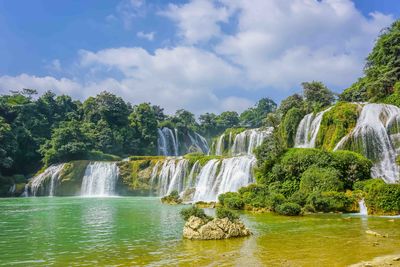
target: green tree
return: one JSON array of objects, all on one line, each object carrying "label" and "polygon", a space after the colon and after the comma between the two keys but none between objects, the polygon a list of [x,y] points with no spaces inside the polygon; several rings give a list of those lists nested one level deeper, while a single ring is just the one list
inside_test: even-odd
[{"label": "green tree", "polygon": [[129,119],[131,127],[133,127],[140,137],[140,142],[142,149],[141,153],[150,154],[154,154],[156,150],[157,142],[157,127],[158,123],[157,118],[157,111],[148,103],[143,103],[134,107],[133,112],[129,115]]},{"label": "green tree", "polygon": [[308,111],[315,111],[313,112],[319,111],[319,110],[332,104],[335,99],[334,94],[334,93],[327,88],[322,82],[314,81],[310,82],[304,82],[302,83],[305,100],[308,107]]},{"label": "green tree", "polygon": [[277,105],[274,101],[268,98],[261,98],[263,99],[259,100],[255,107],[252,107],[246,110],[242,113],[240,115],[240,124],[245,127],[259,127],[262,125],[263,121],[267,116],[268,114],[276,111]]}]

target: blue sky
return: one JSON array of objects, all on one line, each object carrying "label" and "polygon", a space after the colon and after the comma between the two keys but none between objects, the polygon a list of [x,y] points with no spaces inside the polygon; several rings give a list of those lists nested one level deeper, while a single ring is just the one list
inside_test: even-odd
[{"label": "blue sky", "polygon": [[126,0],[104,1],[0,0],[0,93],[23,88],[36,88],[41,92],[52,90],[58,94],[67,94],[82,100],[103,90],[108,90],[135,104],[146,101],[163,106],[169,114],[180,108],[186,108],[198,114],[206,112],[220,112],[224,110],[240,111],[254,104],[259,98],[268,96],[278,102],[289,95],[300,90],[300,82],[312,80],[321,80],[338,93],[362,75],[364,61],[381,29],[390,25],[400,14],[400,1],[394,0],[286,0],[239,0],[235,1],[223,0],[164,1]]}]

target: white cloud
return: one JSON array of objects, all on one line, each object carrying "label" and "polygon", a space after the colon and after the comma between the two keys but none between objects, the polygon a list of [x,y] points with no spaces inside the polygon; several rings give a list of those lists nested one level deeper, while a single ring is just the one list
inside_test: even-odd
[{"label": "white cloud", "polygon": [[108,21],[112,21],[117,18],[121,19],[123,24],[126,29],[130,29],[135,19],[145,16],[146,12],[146,2],[143,0],[123,0],[117,5],[116,10],[116,14],[112,14],[107,16],[106,19]]},{"label": "white cloud", "polygon": [[192,0],[191,2],[181,5],[170,4],[167,10],[159,13],[165,16],[176,22],[178,24],[179,34],[187,44],[194,44],[207,41],[214,37],[222,35],[219,23],[228,21],[229,15],[229,10],[225,7],[217,7],[213,0]]},{"label": "white cloud", "polygon": [[[172,20],[177,26],[178,45],[156,49],[150,52],[140,47],[122,47],[105,49],[98,51],[80,50],[74,72],[78,75],[71,79],[65,78],[41,77],[25,74],[17,76],[0,76],[0,91],[5,92],[10,89],[35,88],[69,94],[77,98],[83,99],[104,90],[110,91],[133,103],[150,102],[163,106],[169,114],[180,108],[186,108],[198,114],[205,112],[218,112],[231,109],[239,112],[254,104],[249,98],[271,96],[283,97],[293,92],[293,87],[298,87],[302,81],[320,80],[336,88],[346,88],[361,75],[364,61],[381,29],[390,25],[393,20],[392,16],[374,12],[367,16],[362,15],[350,0],[267,0],[235,0],[194,0],[185,4],[175,5],[170,4],[161,14]],[[119,6],[118,19],[122,18],[129,27],[134,19],[142,16],[146,10],[146,2],[124,0]],[[150,40],[154,38],[153,33],[138,32],[136,36]],[[53,68],[62,70],[60,62],[56,60],[51,63]],[[229,25],[229,31],[223,29],[222,24]],[[229,97],[221,97],[229,92]]]},{"label": "white cloud", "polygon": [[349,85],[361,75],[364,59],[372,48],[374,40],[382,28],[388,26],[393,20],[392,16],[388,16],[375,12],[368,18],[361,14],[350,0],[327,0],[323,1],[307,0],[289,0],[285,1],[277,0],[255,0],[251,1],[241,0],[239,1],[224,1],[229,8],[238,10],[238,30],[234,35],[224,36],[222,41],[216,47],[216,52],[225,56],[243,68],[247,78],[259,87],[271,87],[285,89],[298,85],[301,81],[316,80],[321,80],[332,86],[339,87],[344,87]]},{"label": "white cloud", "polygon": [[147,33],[140,31],[138,32],[137,33],[137,37],[144,39],[147,39],[149,41],[153,41],[155,36],[155,32],[151,32]]},{"label": "white cloud", "polygon": [[49,76],[40,77],[26,74],[21,74],[17,76],[0,76],[0,91],[5,93],[9,90],[20,90],[24,88],[28,88],[37,89],[39,93],[43,93],[49,90],[59,94],[67,94],[72,95],[76,97],[81,97],[83,91],[82,86],[78,83],[72,80],[65,78],[57,79],[53,77]]}]

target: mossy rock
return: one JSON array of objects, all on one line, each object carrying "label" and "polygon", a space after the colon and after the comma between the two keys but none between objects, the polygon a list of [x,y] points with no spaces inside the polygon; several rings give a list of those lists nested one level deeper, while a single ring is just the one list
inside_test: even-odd
[{"label": "mossy rock", "polygon": [[84,160],[79,161],[72,161],[65,164],[60,174],[60,183],[56,191],[56,196],[68,196],[79,195],[80,193],[82,182],[86,169],[86,168],[90,161]]},{"label": "mossy rock", "polygon": [[325,113],[321,122],[320,128],[317,136],[316,143],[316,147],[324,149],[330,151],[332,151],[340,140],[345,136],[350,133],[355,126],[357,122],[361,109],[359,105],[353,103],[343,102],[339,102],[330,110]]}]

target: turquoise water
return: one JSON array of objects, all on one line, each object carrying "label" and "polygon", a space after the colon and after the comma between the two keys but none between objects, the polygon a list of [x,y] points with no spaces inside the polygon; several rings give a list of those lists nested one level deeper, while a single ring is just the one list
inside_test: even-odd
[{"label": "turquoise water", "polygon": [[[400,252],[400,219],[371,217],[367,219],[348,215],[318,215],[298,217],[285,217],[268,214],[242,214],[242,218],[255,235],[247,238],[217,241],[191,241],[182,239],[183,222],[179,216],[179,210],[184,206],[170,206],[160,204],[159,199],[146,197],[114,198],[64,198],[26,198],[0,199],[0,266],[105,266],[168,266],[172,265],[215,266],[259,266],[263,265],[314,266],[320,265],[343,266],[382,255]],[[368,229],[389,234],[389,238],[379,238],[365,234]]]}]

